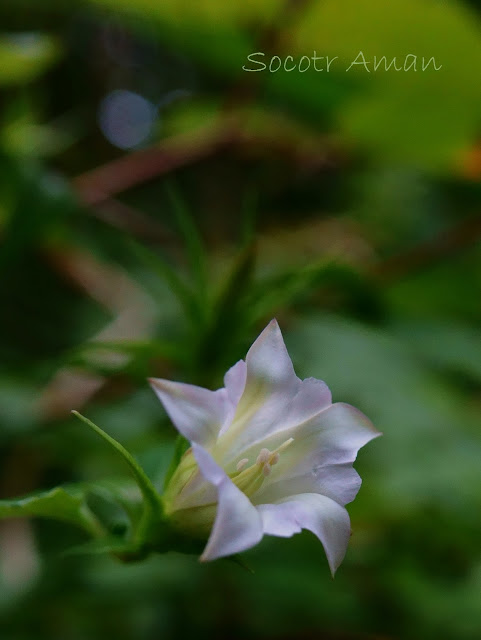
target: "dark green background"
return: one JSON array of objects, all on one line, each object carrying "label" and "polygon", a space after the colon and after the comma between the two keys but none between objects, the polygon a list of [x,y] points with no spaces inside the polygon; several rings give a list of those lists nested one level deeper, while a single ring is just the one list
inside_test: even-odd
[{"label": "dark green background", "polygon": [[[356,465],[364,483],[357,499],[349,508],[354,532],[346,558],[333,582],[320,543],[307,532],[288,540],[268,538],[244,556],[254,575],[225,560],[201,566],[195,557],[169,554],[126,566],[106,556],[63,556],[62,551],[87,540],[77,528],[50,520],[4,520],[0,529],[0,635],[3,640],[167,640],[180,637],[471,640],[481,637],[481,188],[481,32],[478,3],[419,0],[326,0],[321,2],[134,0],[61,1],[3,0],[0,13],[0,498],[8,498],[65,483],[129,478],[128,469],[102,441],[69,415],[70,408],[82,411],[134,452],[159,487],[173,450],[175,433],[145,380],[150,375],[215,387],[271,318],[277,316],[299,376],[324,378],[337,400],[357,405],[385,435],[362,450]],[[107,141],[98,125],[99,104],[113,90],[135,91],[157,107],[151,133],[137,149],[122,150]],[[249,52],[298,57],[315,52],[340,58],[332,73],[246,73],[241,70]],[[434,56],[443,69],[412,72],[344,70],[361,49],[367,57]],[[119,514],[99,498],[93,506],[113,527]]]}]

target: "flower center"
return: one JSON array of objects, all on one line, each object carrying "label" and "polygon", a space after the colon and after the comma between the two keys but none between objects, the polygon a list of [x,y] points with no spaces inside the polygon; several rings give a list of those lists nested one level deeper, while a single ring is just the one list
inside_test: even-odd
[{"label": "flower center", "polygon": [[236,466],[237,471],[230,476],[235,485],[248,496],[253,495],[261,486],[265,478],[271,473],[272,467],[278,463],[281,454],[286,448],[290,446],[294,439],[289,438],[272,452],[266,448],[261,449],[254,463],[249,466],[249,458],[244,458],[239,461]]}]

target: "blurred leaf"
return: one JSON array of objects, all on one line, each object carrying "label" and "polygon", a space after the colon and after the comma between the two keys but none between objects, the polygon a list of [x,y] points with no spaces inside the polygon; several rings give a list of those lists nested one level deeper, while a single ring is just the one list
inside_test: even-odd
[{"label": "blurred leaf", "polygon": [[137,13],[150,20],[155,18],[165,20],[173,24],[182,26],[186,25],[205,24],[220,26],[247,23],[254,21],[268,21],[273,18],[282,6],[282,0],[265,0],[258,2],[250,0],[240,3],[227,3],[222,0],[202,0],[202,2],[192,3],[181,0],[165,0],[161,3],[151,0],[139,0],[134,3],[129,0],[91,0],[92,2],[119,10],[124,10]]},{"label": "blurred leaf", "polygon": [[40,122],[42,116],[34,104],[29,100],[29,96],[22,96],[19,98],[13,99],[3,115],[3,121],[0,134],[1,145],[8,154],[28,158],[45,157],[57,155],[65,151],[78,140],[78,136],[73,125],[67,119],[45,124]]},{"label": "blurred leaf", "polygon": [[2,426],[0,433],[0,442],[7,437],[17,437],[20,431],[32,426],[37,418],[35,409],[36,391],[35,386],[21,379],[15,379],[10,371],[8,375],[0,375],[0,422]]},{"label": "blurred leaf", "polygon": [[91,534],[98,535],[101,531],[100,525],[85,503],[86,493],[83,488],[72,486],[66,486],[57,488],[44,492],[16,499],[0,501],[0,519],[5,518],[26,517],[33,516],[57,519],[79,526]]},{"label": "blurred leaf", "polygon": [[64,551],[63,555],[67,556],[74,555],[90,555],[111,554],[121,558],[125,554],[133,554],[138,559],[137,554],[138,550],[136,546],[119,538],[114,536],[113,536],[92,540],[80,545],[72,547]]},{"label": "blurred leaf", "polygon": [[192,289],[183,279],[179,274],[177,269],[170,265],[165,259],[134,241],[129,240],[128,245],[132,252],[139,260],[143,264],[161,279],[165,281],[180,303],[188,315],[192,320],[197,319],[198,312]]},{"label": "blurred leaf", "polygon": [[254,245],[249,245],[237,255],[221,289],[214,302],[213,318],[214,326],[211,332],[215,333],[220,329],[230,325],[233,329],[236,324],[243,325],[243,317],[246,312],[245,298],[251,288],[256,256]]},{"label": "blurred leaf", "polygon": [[25,260],[27,251],[38,248],[56,236],[60,236],[63,224],[70,220],[78,208],[64,181],[56,175],[41,171],[38,166],[23,159],[14,159],[7,156],[0,156],[3,171],[0,177],[0,188],[8,193],[8,187],[13,191],[9,206],[9,211],[3,226],[4,242],[0,256],[0,269],[8,264],[10,268],[15,261]]},{"label": "blurred leaf", "polygon": [[437,322],[441,316],[449,321],[461,319],[474,325],[479,325],[479,301],[481,290],[481,272],[479,266],[481,262],[481,247],[478,242],[471,248],[449,260],[436,261],[427,269],[418,270],[409,277],[400,278],[392,283],[385,291],[385,295],[390,307],[393,316],[409,317]]},{"label": "blurred leaf", "polygon": [[[481,65],[481,31],[477,15],[464,3],[433,0],[393,0],[387,3],[382,0],[326,0],[312,4],[301,16],[291,35],[291,53],[310,55],[322,45],[321,55],[339,56],[331,69],[344,76],[352,76],[364,86],[339,109],[338,120],[344,133],[349,139],[365,145],[380,158],[397,158],[425,168],[443,170],[456,165],[462,152],[472,143],[478,134],[481,86],[472,80]],[[373,72],[374,55],[379,60],[385,55],[389,63],[395,56],[401,69],[407,55],[418,56],[418,71],[384,71],[383,65]],[[361,50],[370,64],[371,74],[358,65],[345,73]],[[424,72],[420,69],[423,55],[427,61],[434,56],[441,71],[434,71],[432,66]]]},{"label": "blurred leaf", "polygon": [[59,57],[61,50],[57,41],[49,36],[39,33],[16,33],[18,34],[4,35],[0,36],[0,85],[22,84],[31,81],[48,69]]},{"label": "blurred leaf", "polygon": [[249,312],[255,322],[268,316],[286,304],[293,303],[310,292],[323,281],[332,264],[331,260],[323,259],[315,263],[309,264],[303,267],[299,267],[285,271],[263,279],[254,285],[249,294]]},{"label": "blurred leaf", "polygon": [[437,322],[433,320],[429,322],[412,322],[400,323],[397,327],[400,336],[414,347],[420,355],[424,356],[436,366],[453,371],[455,373],[464,373],[481,383],[481,332],[475,327],[452,322],[448,323]]},{"label": "blurred leaf", "polygon": [[254,188],[254,186],[248,186],[245,192],[244,197],[242,211],[241,243],[242,246],[247,247],[254,243],[256,219],[258,214],[258,204],[259,196],[258,189]]},{"label": "blurred leaf", "polygon": [[219,126],[223,125],[222,114],[222,103],[219,101],[201,99],[197,97],[177,105],[175,109],[168,111],[165,117],[164,131],[170,136],[184,136],[188,135],[190,139],[198,142],[206,139],[210,139],[218,132]]},{"label": "blurred leaf", "polygon": [[208,324],[202,333],[197,329],[195,340],[194,361],[194,375],[206,386],[218,384],[219,373],[232,364],[232,359],[236,357],[244,342],[246,334],[250,327],[250,310],[248,302],[248,293],[251,288],[255,258],[255,250],[253,244],[240,251],[229,268],[226,276],[219,290],[213,300]]},{"label": "blurred leaf", "polygon": [[192,217],[186,206],[184,201],[174,187],[170,186],[168,189],[168,194],[171,201],[177,225],[184,241],[187,254],[190,264],[191,274],[197,288],[197,293],[200,299],[199,304],[201,308],[207,304],[206,296],[207,285],[206,262],[206,254],[200,234]]},{"label": "blurred leaf", "polygon": [[164,42],[195,57],[200,62],[216,71],[229,75],[233,73],[242,74],[242,65],[254,44],[248,30],[249,25],[268,25],[284,0],[266,0],[262,2],[226,3],[221,0],[204,0],[198,3],[185,2],[181,0],[168,0],[162,3],[151,0],[141,0],[137,3],[130,0],[88,0],[92,4],[105,7],[134,25],[140,30],[146,29],[156,37],[161,35]]},{"label": "blurred leaf", "polygon": [[[374,459],[376,478],[371,481],[370,492],[380,495],[384,510],[410,509],[424,500],[450,507],[453,502],[464,505],[480,503],[478,488],[481,484],[481,467],[474,462],[481,456],[481,441],[470,433],[478,422],[477,415],[457,390],[428,366],[417,349],[387,330],[369,326],[337,316],[314,314],[299,322],[296,331],[287,335],[287,343],[295,361],[303,365],[300,373],[324,379],[332,390],[335,401],[346,401],[361,409],[385,436],[359,456],[363,459]],[[426,460],[439,461],[435,474]],[[354,503],[354,509],[362,507],[362,498]]]},{"label": "blurred leaf", "polygon": [[[65,361],[74,366],[80,366],[103,374],[107,374],[116,371],[135,370],[140,362],[143,366],[142,373],[146,370],[152,361],[160,359],[181,365],[187,357],[181,343],[162,341],[153,339],[141,341],[93,341],[85,343],[72,350],[70,355]],[[132,360],[126,360],[125,356],[131,356]]]}]

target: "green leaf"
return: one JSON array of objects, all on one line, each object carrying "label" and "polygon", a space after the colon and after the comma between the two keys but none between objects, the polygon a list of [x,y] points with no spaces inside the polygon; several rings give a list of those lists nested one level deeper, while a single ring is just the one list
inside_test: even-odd
[{"label": "green leaf", "polygon": [[168,188],[168,194],[172,203],[174,212],[179,230],[185,242],[188,257],[193,278],[196,283],[198,293],[201,300],[205,305],[205,295],[207,288],[207,279],[206,256],[201,237],[192,217],[184,202],[174,187],[171,184]]},{"label": "green leaf", "polygon": [[133,528],[140,519],[142,511],[142,495],[136,483],[129,478],[109,478],[96,481],[88,484],[88,488],[89,494],[95,497],[99,497],[110,503],[115,503],[123,509]]},{"label": "green leaf", "polygon": [[102,532],[101,526],[86,504],[86,491],[79,487],[67,486],[52,489],[46,492],[38,493],[16,499],[0,501],[0,519],[19,517],[31,517],[29,516],[51,518],[67,522],[81,527],[91,534],[98,535]]},{"label": "green leaf", "polygon": [[160,256],[147,249],[134,240],[130,239],[127,242],[129,248],[138,260],[162,280],[165,281],[170,289],[184,309],[190,318],[197,319],[198,313],[194,293],[179,275],[176,269]]},{"label": "green leaf", "polygon": [[243,246],[247,247],[252,244],[255,238],[256,222],[256,218],[258,211],[259,194],[258,189],[253,186],[249,186],[245,192],[242,210],[241,242]]},{"label": "green leaf", "polygon": [[249,294],[249,305],[251,317],[253,322],[270,315],[284,305],[292,302],[308,294],[322,283],[333,266],[331,261],[324,259],[317,263],[310,264],[304,267],[291,269],[285,271],[272,277],[266,278],[255,286]]},{"label": "green leaf", "polygon": [[124,11],[130,14],[136,13],[150,22],[165,21],[172,27],[179,26],[184,28],[193,25],[198,29],[205,25],[220,27],[226,25],[231,26],[237,26],[243,23],[253,24],[269,22],[283,6],[281,0],[263,0],[263,2],[227,3],[223,0],[204,0],[203,2],[179,4],[178,0],[165,0],[159,3],[155,0],[139,0],[134,3],[130,0],[90,0],[95,4],[108,8],[113,8],[116,12]]},{"label": "green leaf", "polygon": [[120,538],[114,536],[110,536],[99,539],[95,539],[80,545],[77,545],[64,551],[62,555],[94,555],[111,554],[116,556],[120,559],[128,560],[138,559],[145,554],[141,553],[137,546]]},{"label": "green leaf", "polygon": [[[481,64],[481,32],[478,17],[468,3],[431,0],[325,0],[310,4],[292,31],[288,49],[295,56],[309,55],[322,44],[322,55],[337,56],[331,68],[331,77],[350,78],[358,84],[358,89],[336,109],[336,118],[343,133],[348,139],[364,146],[379,158],[408,162],[422,168],[439,171],[457,167],[461,154],[478,140],[481,86],[473,80]],[[318,74],[312,74],[312,94],[317,94],[319,81]],[[357,64],[349,68],[361,51],[368,66]],[[423,72],[423,67],[433,56],[436,60],[437,72],[432,63]],[[395,57],[399,71],[386,69]],[[408,69],[415,59],[418,68]]]},{"label": "green leaf", "polygon": [[[127,369],[133,370],[136,365],[147,367],[148,362],[155,358],[181,365],[187,357],[183,345],[178,342],[169,342],[154,339],[133,341],[129,340],[117,341],[100,341],[92,340],[72,349],[67,361],[74,366],[79,366],[90,371],[109,374],[113,371],[123,371]],[[119,354],[129,358],[118,358]]]},{"label": "green leaf", "polygon": [[219,329],[228,325],[242,324],[241,317],[244,307],[243,303],[246,295],[249,290],[252,283],[256,257],[254,245],[248,246],[238,254],[223,286],[216,298],[214,305],[214,319],[212,333],[213,331],[214,337]]},{"label": "green leaf", "polygon": [[213,384],[211,375],[229,365],[242,345],[248,323],[249,306],[245,304],[249,290],[251,286],[255,260],[254,246],[252,245],[240,251],[236,257],[232,266],[229,270],[226,278],[213,301],[211,314],[204,333],[200,335],[196,357],[197,373],[206,385]]}]

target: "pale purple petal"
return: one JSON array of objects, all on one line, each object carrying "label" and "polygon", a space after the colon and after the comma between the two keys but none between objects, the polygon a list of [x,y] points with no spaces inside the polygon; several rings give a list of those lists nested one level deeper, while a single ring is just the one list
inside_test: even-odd
[{"label": "pale purple petal", "polygon": [[149,379],[151,385],[178,431],[189,440],[205,446],[216,439],[222,425],[225,421],[228,414],[229,406],[226,390],[222,389],[211,391],[197,386],[160,379]]},{"label": "pale purple petal", "polygon": [[359,449],[373,439],[381,435],[374,427],[369,419],[357,409],[345,403],[335,403],[306,422],[296,430],[296,437],[301,440],[305,438],[304,443],[308,449],[308,458],[303,454],[300,461],[304,466],[313,463],[316,467],[327,465],[351,463],[356,459]]},{"label": "pale purple petal", "polygon": [[295,374],[280,331],[276,321],[272,321],[250,349],[246,357],[247,375],[244,392],[240,399],[231,425],[225,424],[221,431],[217,451],[224,464],[228,466],[239,453],[246,449],[257,446],[275,433],[291,428],[315,415],[330,405],[332,400],[329,389],[323,381],[311,378],[301,381]]},{"label": "pale purple petal", "polygon": [[[252,498],[254,504],[275,502],[281,498],[301,493],[318,493],[330,498],[343,506],[354,500],[361,486],[361,478],[350,462],[345,464],[327,465],[312,469],[296,468],[297,474],[287,478],[282,477],[276,481],[266,483]],[[277,469],[273,469],[272,475],[276,474]]]},{"label": "pale purple petal", "polygon": [[336,502],[325,496],[313,493],[306,493],[293,496],[277,504],[264,504],[257,507],[262,519],[265,534],[281,537],[290,537],[303,529],[307,529],[315,534],[323,544],[331,571],[333,575],[345,556],[350,536],[350,522],[348,512]]},{"label": "pale purple petal", "polygon": [[244,426],[245,439],[250,447],[257,447],[261,445],[268,439],[277,438],[301,425],[331,406],[331,394],[327,386],[323,381],[311,378],[299,382],[296,389],[286,390],[273,390],[263,406],[258,411]]},{"label": "pale purple petal", "polygon": [[289,407],[289,423],[296,424],[301,424],[316,415],[321,411],[329,407],[332,403],[332,395],[327,385],[324,381],[310,377],[302,381],[300,388]]},{"label": "pale purple petal", "polygon": [[[312,418],[294,428],[279,433],[264,442],[264,446],[272,451],[287,438],[292,437],[294,441],[287,451],[280,456],[280,460],[253,499],[255,503],[276,501],[298,492],[313,492],[325,494],[343,505],[353,500],[360,486],[360,481],[356,471],[349,469],[356,458],[359,449],[373,439],[381,435],[361,412],[349,405],[342,403],[336,403]],[[255,454],[255,447],[242,454],[248,457]]]},{"label": "pale purple petal", "polygon": [[247,371],[247,366],[245,360],[240,360],[228,370],[224,377],[224,384],[229,398],[233,405],[237,406],[244,391],[246,383]]},{"label": "pale purple petal", "polygon": [[217,514],[212,531],[205,549],[201,557],[201,561],[208,561],[235,554],[255,546],[263,538],[263,529],[261,517],[244,493],[237,488],[223,470],[203,447],[193,444],[193,451],[201,472],[206,480],[217,488],[218,496]]},{"label": "pale purple petal", "polygon": [[239,402],[244,392],[246,383],[247,371],[246,361],[240,360],[228,370],[224,377],[225,390],[228,398],[228,410],[225,416],[224,421],[219,433],[219,437],[228,430],[236,413]]},{"label": "pale purple petal", "polygon": [[271,385],[282,386],[289,385],[292,381],[297,380],[292,363],[291,359],[287,351],[280,329],[276,320],[272,320],[255,341],[249,350],[246,357],[247,371],[247,386],[254,381],[264,381]]}]

